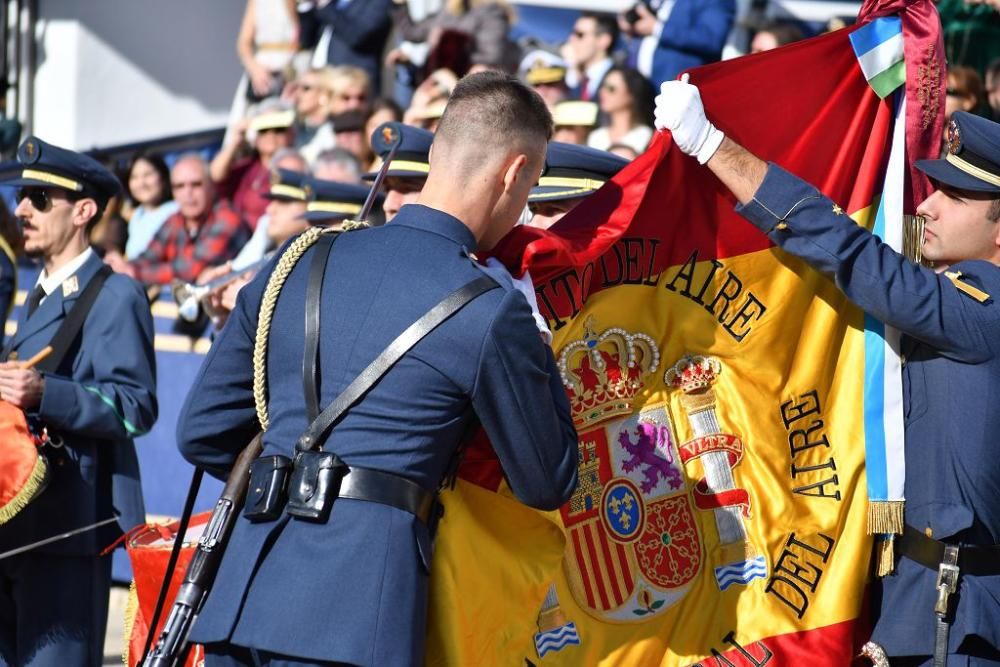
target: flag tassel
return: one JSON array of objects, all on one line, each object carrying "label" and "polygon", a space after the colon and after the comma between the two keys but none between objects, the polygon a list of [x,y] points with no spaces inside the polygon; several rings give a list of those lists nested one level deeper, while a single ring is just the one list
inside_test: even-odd
[{"label": "flag tassel", "polygon": [[883,577],[893,573],[894,569],[894,541],[895,535],[902,534],[904,525],[903,518],[904,501],[871,501],[868,506],[867,519],[867,531],[869,535],[880,534],[880,538],[876,543],[876,576]]},{"label": "flag tassel", "polygon": [[903,518],[904,500],[879,500],[869,502],[867,514],[867,534],[872,535],[881,533],[902,534],[904,525]]}]

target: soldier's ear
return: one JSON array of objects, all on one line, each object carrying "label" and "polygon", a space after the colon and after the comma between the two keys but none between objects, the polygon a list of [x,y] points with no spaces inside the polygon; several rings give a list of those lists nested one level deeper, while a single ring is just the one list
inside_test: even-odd
[{"label": "soldier's ear", "polygon": [[517,183],[519,178],[530,178],[527,172],[528,158],[525,154],[521,153],[515,156],[508,164],[507,168],[504,174],[504,190],[508,192],[514,188]]},{"label": "soldier's ear", "polygon": [[93,198],[83,198],[74,203],[73,213],[73,217],[72,221],[75,226],[84,227],[97,214],[99,207]]}]

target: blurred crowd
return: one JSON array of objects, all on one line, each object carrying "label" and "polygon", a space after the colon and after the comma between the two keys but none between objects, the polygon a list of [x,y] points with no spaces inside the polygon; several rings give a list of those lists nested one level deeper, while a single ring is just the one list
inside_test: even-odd
[{"label": "blurred crowd", "polygon": [[[517,9],[506,2],[483,0],[247,0],[236,47],[244,72],[236,87],[226,134],[219,150],[178,155],[136,154],[121,175],[127,196],[111,204],[91,237],[108,264],[148,285],[151,296],[163,285],[202,282],[238,271],[264,256],[307,224],[290,222],[280,203],[267,198],[276,167],[328,181],[359,185],[380,163],[370,141],[375,128],[392,119],[433,132],[457,80],[471,72],[493,68],[517,74],[540,94],[554,115],[556,141],[587,146],[632,160],[645,151],[653,136],[653,98],[661,82],[675,78],[683,70],[719,60],[736,27],[747,38],[736,47],[747,54],[773,49],[844,24],[835,20],[822,26],[736,14],[736,0],[646,0],[619,14],[581,12],[556,44],[518,31]],[[1000,120],[1000,16],[990,2],[943,0],[939,3],[949,56],[946,114],[962,109]],[[0,209],[0,233],[15,254],[19,241],[10,212]],[[375,224],[390,219],[406,197],[376,212]]]}]

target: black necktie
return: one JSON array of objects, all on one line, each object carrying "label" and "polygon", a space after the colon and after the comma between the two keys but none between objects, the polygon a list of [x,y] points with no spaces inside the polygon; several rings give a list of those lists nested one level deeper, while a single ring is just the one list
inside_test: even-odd
[{"label": "black necktie", "polygon": [[34,313],[41,301],[46,295],[46,293],[41,284],[35,286],[29,295],[26,304],[28,316],[29,317]]}]

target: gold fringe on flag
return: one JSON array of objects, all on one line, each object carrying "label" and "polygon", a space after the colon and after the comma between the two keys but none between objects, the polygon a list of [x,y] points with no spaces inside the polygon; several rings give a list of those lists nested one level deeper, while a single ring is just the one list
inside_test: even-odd
[{"label": "gold fringe on flag", "polygon": [[135,580],[133,580],[130,585],[124,616],[124,643],[122,656],[122,660],[125,667],[129,667],[130,661],[130,644],[136,618],[139,609],[139,605]]},{"label": "gold fringe on flag", "polygon": [[876,561],[876,575],[879,577],[884,577],[893,573],[894,569],[894,534],[889,534],[877,540],[875,557]]},{"label": "gold fringe on flag", "polygon": [[0,508],[0,524],[6,523],[27,506],[30,501],[41,491],[44,486],[47,475],[47,467],[44,457],[38,456],[30,473],[24,485],[11,499],[7,504]]},{"label": "gold fringe on flag", "polygon": [[903,517],[904,501],[883,501],[869,501],[867,513],[867,534],[872,535],[881,533],[902,534],[904,525]]},{"label": "gold fringe on flag", "polygon": [[894,536],[902,534],[904,525],[904,501],[869,501],[867,515],[867,534],[872,535],[879,534],[881,538],[876,541],[876,576],[883,577],[893,573],[894,569]]}]

